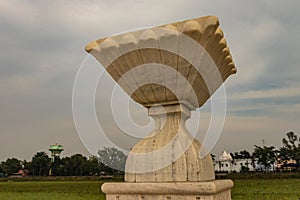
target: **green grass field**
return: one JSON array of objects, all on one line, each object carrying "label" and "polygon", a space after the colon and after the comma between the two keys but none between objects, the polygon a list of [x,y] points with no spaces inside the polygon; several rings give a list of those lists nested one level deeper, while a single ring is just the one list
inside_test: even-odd
[{"label": "green grass field", "polygon": [[239,180],[234,180],[235,187],[232,190],[232,200],[258,200],[262,199],[267,200],[296,200],[300,199],[300,179],[243,179]]},{"label": "green grass field", "polygon": [[63,200],[94,200],[105,199],[104,194],[100,190],[101,182],[97,181],[48,181],[50,182],[44,181],[38,181],[36,182],[0,182],[0,200],[48,200],[52,199]]},{"label": "green grass field", "polygon": [[[100,185],[104,182],[96,181],[35,181],[33,182],[0,182],[0,200],[48,200],[52,199],[67,200],[98,200],[105,199],[104,195],[100,190]],[[243,179],[239,180],[234,180],[235,185],[232,191],[232,200],[256,200],[263,199],[282,200],[287,199],[296,200],[300,199],[300,179],[269,179],[271,180],[263,179]]]}]

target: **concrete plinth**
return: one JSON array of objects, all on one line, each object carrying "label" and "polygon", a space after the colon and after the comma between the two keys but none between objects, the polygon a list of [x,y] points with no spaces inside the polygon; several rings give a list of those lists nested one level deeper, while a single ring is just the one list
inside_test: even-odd
[{"label": "concrete plinth", "polygon": [[213,180],[215,181],[199,182],[181,182],[159,183],[126,183],[128,182],[120,183],[106,183],[102,185],[102,190],[106,195],[106,200],[199,200],[231,200],[231,189],[233,186],[233,182],[230,180]]}]

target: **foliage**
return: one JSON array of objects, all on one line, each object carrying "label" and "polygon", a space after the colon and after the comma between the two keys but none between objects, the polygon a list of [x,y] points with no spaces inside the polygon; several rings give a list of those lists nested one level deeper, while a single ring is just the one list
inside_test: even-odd
[{"label": "foliage", "polygon": [[25,160],[23,160],[22,163],[23,170],[24,169],[30,170],[32,167],[32,163]]},{"label": "foliage", "polygon": [[127,157],[123,152],[113,147],[112,148],[104,147],[103,149],[98,151],[99,159],[100,162],[112,169],[112,174],[119,174],[123,171],[125,171],[125,165]]},{"label": "foliage", "polygon": [[80,154],[76,154],[69,157],[67,157],[63,159],[64,163],[65,171],[66,174],[73,176],[81,176],[86,174],[86,168],[85,164],[87,160],[86,157],[85,157]]},{"label": "foliage", "polygon": [[45,152],[37,152],[33,157],[31,163],[31,171],[32,175],[44,176],[48,175],[50,167],[50,164],[51,160]]},{"label": "foliage", "polygon": [[[99,162],[98,158],[94,156],[88,158],[80,154],[75,154],[70,157],[58,158],[60,157],[55,157],[52,162],[48,155],[44,152],[37,152],[32,158],[31,162],[27,162],[26,160],[22,161],[13,158],[1,163],[0,168],[0,174],[3,170],[3,172],[8,175],[13,173],[17,173],[19,169],[28,169],[33,176],[48,176],[50,171],[52,176],[87,176],[100,175],[101,173],[108,174],[120,174],[120,171],[110,168]],[[126,158],[123,152],[119,151],[114,148],[106,148],[102,151],[98,151],[103,153],[103,159],[105,156],[110,163],[118,168],[124,169]]]},{"label": "foliage", "polygon": [[246,150],[242,150],[244,151],[240,151],[240,153],[239,153],[242,159],[250,159],[252,157],[250,153]]},{"label": "foliage", "polygon": [[87,170],[88,168],[89,175],[97,175],[101,173],[101,171],[103,171],[105,167],[104,166],[101,162],[100,164],[98,158],[94,157],[96,156],[91,156],[93,157],[90,157],[88,161],[88,165]]},{"label": "foliage", "polygon": [[1,168],[3,172],[4,173],[8,175],[15,173],[16,173],[21,169],[22,169],[21,161],[15,158],[10,158],[6,160],[7,161],[1,163]]},{"label": "foliage", "polygon": [[248,159],[252,158],[251,154],[246,150],[243,150],[239,152],[230,153],[231,157],[234,159]]},{"label": "foliage", "polygon": [[51,165],[52,173],[52,175],[57,176],[87,176],[96,175],[100,174],[103,169],[102,165],[100,164],[99,163],[97,158],[93,156],[88,159],[88,158],[80,154],[75,154],[70,157],[66,157],[61,159],[59,157],[55,157],[55,158]]},{"label": "foliage", "polygon": [[293,133],[295,132],[289,132],[286,134],[287,138],[282,139],[283,146],[280,148],[279,153],[279,158],[285,163],[290,160],[294,160],[297,161],[298,164],[300,164],[300,136],[298,139],[298,136]]},{"label": "foliage", "polygon": [[211,154],[211,157],[214,162],[216,157],[214,154]]},{"label": "foliage", "polygon": [[253,153],[253,157],[258,163],[259,164],[264,166],[264,171],[265,171],[270,168],[273,163],[275,162],[276,158],[277,152],[274,146],[268,146],[270,147],[264,146],[262,147],[255,145],[255,148]]},{"label": "foliage", "polygon": [[55,156],[52,161],[51,164],[51,175],[57,176],[62,175],[63,175],[63,164],[64,164],[62,160],[59,156]]},{"label": "foliage", "polygon": [[[120,172],[124,171],[127,157],[123,152],[115,148],[104,147],[103,149],[98,151],[98,158],[94,156],[88,158],[80,154],[76,154],[69,157],[60,158],[56,156],[51,163],[51,160],[45,152],[38,152],[32,157],[31,163],[25,160],[21,161],[15,158],[10,158],[0,164],[0,172],[8,175],[14,173],[18,172],[19,169],[30,169],[31,175],[38,176],[45,176],[49,174],[50,168],[53,176],[90,176],[104,174],[113,174],[111,175],[123,174]],[[267,170],[275,161],[277,156],[285,163],[292,159],[297,161],[300,165],[300,138],[294,132],[288,132],[285,138],[282,139],[282,147],[277,151],[273,146],[267,147],[260,147],[255,145],[255,149],[252,155],[246,150],[232,153],[231,154],[234,163],[236,159],[251,159],[251,164],[255,167],[256,161],[259,164],[264,166],[264,170]],[[242,172],[248,171],[249,170],[243,167]],[[215,155],[211,154],[213,160],[215,159]],[[247,162],[245,166],[249,167]]]}]

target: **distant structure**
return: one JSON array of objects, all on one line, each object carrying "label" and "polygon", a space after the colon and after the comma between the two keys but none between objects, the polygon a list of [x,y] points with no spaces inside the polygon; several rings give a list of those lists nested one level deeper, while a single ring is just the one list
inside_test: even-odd
[{"label": "distant structure", "polygon": [[243,168],[248,170],[249,171],[255,171],[260,166],[256,163],[252,163],[254,162],[249,158],[250,159],[233,159],[231,155],[224,150],[222,154],[218,159],[214,161],[214,167],[216,172],[228,172],[226,173],[235,172],[241,172]]},{"label": "distant structure", "polygon": [[273,163],[266,169],[263,165],[259,164],[257,160],[255,160],[252,158],[244,158],[232,157],[233,154],[228,153],[224,150],[221,156],[220,156],[214,160],[214,167],[215,173],[219,174],[237,172],[246,172],[248,171],[253,172],[270,171],[268,172],[279,171],[291,171],[295,170],[300,167],[296,160],[291,159],[289,160],[284,160],[278,159]]},{"label": "distant structure", "polygon": [[222,154],[214,163],[215,171],[224,172],[231,172],[232,170],[232,161],[233,159],[229,153],[228,153],[224,150]]},{"label": "distant structure", "polygon": [[51,145],[50,146],[49,150],[51,153],[51,162],[52,164],[49,171],[49,174],[51,177],[52,173],[52,166],[55,160],[55,157],[60,157],[61,152],[65,150],[64,149],[63,146],[56,143],[57,144]]},{"label": "distant structure", "polygon": [[50,145],[49,151],[51,152],[51,156],[53,160],[53,162],[55,157],[59,157],[62,151],[64,151],[64,150],[63,146],[56,143],[55,145]]}]

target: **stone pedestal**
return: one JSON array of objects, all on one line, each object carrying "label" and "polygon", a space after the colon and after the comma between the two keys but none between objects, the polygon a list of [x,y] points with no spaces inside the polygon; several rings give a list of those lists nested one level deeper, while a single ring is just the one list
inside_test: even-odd
[{"label": "stone pedestal", "polygon": [[190,115],[190,109],[183,104],[175,104],[157,107],[153,107],[149,111],[149,116],[155,118],[156,126],[152,133],[134,146],[128,157],[126,166],[125,183],[106,183],[102,186],[102,190],[106,195],[106,200],[199,200],[231,200],[231,189],[234,183],[230,180],[214,180],[214,175],[212,159],[209,154],[204,157],[200,157],[201,144],[190,135],[186,129],[185,124]]},{"label": "stone pedestal", "polygon": [[125,183],[105,183],[101,189],[106,193],[108,200],[159,199],[213,199],[226,200],[231,199],[230,193],[233,183],[229,180],[215,180],[213,163],[210,154],[204,151],[201,145],[187,130],[185,124],[192,111],[202,106],[230,75],[236,73],[236,69],[222,31],[217,18],[213,16],[199,18],[165,25],[157,27],[100,39],[90,43],[85,49],[95,57],[112,77],[132,99],[149,109],[148,113],[155,121],[155,128],[149,135],[138,142],[132,149],[128,156],[126,164]]},{"label": "stone pedestal", "polygon": [[106,193],[106,199],[109,200],[184,200],[226,200],[231,199],[231,189],[233,186],[233,182],[230,180],[213,180],[215,181],[199,182],[181,182],[159,183],[106,183],[102,185],[102,191]]}]

